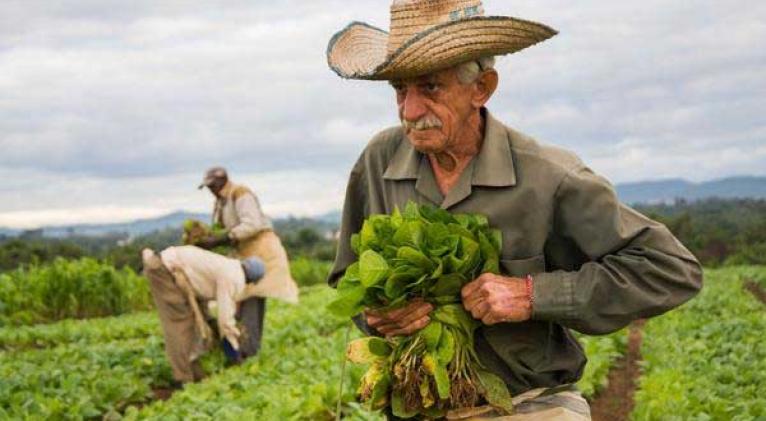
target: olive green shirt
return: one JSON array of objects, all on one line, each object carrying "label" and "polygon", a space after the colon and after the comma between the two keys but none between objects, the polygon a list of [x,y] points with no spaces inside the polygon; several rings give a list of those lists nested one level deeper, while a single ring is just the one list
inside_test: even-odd
[{"label": "olive green shirt", "polygon": [[440,192],[427,157],[413,149],[399,127],[388,129],[375,136],[366,148],[351,172],[344,205],[339,246],[329,283],[334,284],[348,265],[357,259],[350,247],[350,235],[360,230],[364,219],[373,214],[389,214],[398,206],[401,210],[409,200],[438,206],[455,213],[480,213],[486,215],[491,226],[502,231],[501,271],[508,276],[533,276],[533,315],[530,321],[483,326],[478,331],[475,346],[483,363],[504,379],[514,395],[535,387],[548,387],[578,381],[587,359],[569,328],[588,334],[604,334],[620,329],[633,320],[659,315],[687,301],[698,292],[702,284],[702,272],[699,262],[664,226],[620,203],[610,183],[590,170],[572,153],[540,143],[503,125],[485,111],[485,135],[481,149],[446,196]]}]

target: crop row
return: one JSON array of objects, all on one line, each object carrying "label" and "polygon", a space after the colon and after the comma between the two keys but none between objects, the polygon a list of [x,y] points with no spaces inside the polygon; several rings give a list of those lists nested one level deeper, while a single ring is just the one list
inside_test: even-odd
[{"label": "crop row", "polygon": [[110,265],[91,258],[84,258],[77,260],[59,259],[44,265],[35,265],[0,274],[0,325],[20,325],[54,321],[69,318],[84,318],[117,315],[137,310],[151,308],[151,298],[147,282],[129,268],[117,269]]},{"label": "crop row", "polygon": [[592,336],[578,335],[578,339],[583,347],[587,356],[588,361],[581,379],[577,384],[578,388],[588,400],[592,400],[597,394],[608,385],[608,375],[611,368],[616,360],[625,353],[627,345],[627,328],[605,336]]},{"label": "crop row", "polygon": [[742,288],[743,279],[762,278],[766,270],[748,267],[706,271],[705,286],[699,296],[677,310],[650,321],[645,325],[641,352],[644,360],[644,368],[635,397],[636,406],[632,415],[634,420],[724,419],[729,420],[749,420],[766,416],[766,347],[763,340],[766,329],[766,315],[763,304],[758,302]]},{"label": "crop row", "polygon": [[95,417],[122,410],[127,404],[145,401],[151,397],[151,386],[167,386],[171,379],[169,366],[163,356],[162,341],[157,336],[144,339],[134,339],[98,344],[84,345],[77,343],[48,349],[0,353],[0,419],[79,419]]},{"label": "crop row", "polygon": [[[0,353],[0,409],[0,418],[45,419],[82,419],[126,412],[128,419],[224,419],[264,417],[270,419],[331,419],[335,414],[346,336],[352,339],[360,335],[350,322],[330,315],[324,305],[332,299],[334,292],[323,285],[302,289],[301,302],[297,307],[269,300],[263,349],[259,356],[238,367],[221,370],[222,361],[212,361],[207,368],[212,375],[200,383],[189,386],[166,402],[155,402],[140,409],[130,406],[151,400],[153,387],[165,386],[170,380],[170,371],[163,353],[161,333],[156,316],[148,312],[101,319],[61,321],[53,324],[0,329],[0,342],[8,351]],[[621,337],[616,334],[611,336],[581,338],[590,360],[580,386],[588,393],[603,384],[609,364],[619,353]],[[380,419],[378,415],[366,412],[352,401],[363,367],[346,365],[342,410],[349,419]]]},{"label": "crop row", "polygon": [[162,335],[157,316],[155,312],[140,312],[121,316],[79,320],[69,319],[53,323],[24,326],[0,328],[0,350],[17,350],[29,348],[44,348],[71,343],[77,343],[83,346],[115,340],[142,338]]}]

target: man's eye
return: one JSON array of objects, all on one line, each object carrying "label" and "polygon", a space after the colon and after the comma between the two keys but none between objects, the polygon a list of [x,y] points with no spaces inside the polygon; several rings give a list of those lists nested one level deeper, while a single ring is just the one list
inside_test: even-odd
[{"label": "man's eye", "polygon": [[424,85],[425,90],[430,93],[434,93],[438,91],[439,87],[437,84],[433,83],[428,83]]}]

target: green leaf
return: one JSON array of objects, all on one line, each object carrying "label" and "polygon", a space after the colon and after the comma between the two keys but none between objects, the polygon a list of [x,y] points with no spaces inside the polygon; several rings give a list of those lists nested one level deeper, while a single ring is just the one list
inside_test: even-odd
[{"label": "green leaf", "polygon": [[359,234],[359,253],[369,249],[374,246],[377,242],[377,236],[374,229],[372,220],[366,220],[363,224],[362,228]]},{"label": "green leaf", "polygon": [[359,232],[351,235],[350,240],[350,245],[353,252],[358,256],[361,252],[360,247],[361,249],[361,241]]},{"label": "green leaf", "polygon": [[427,273],[433,270],[436,266],[434,262],[429,259],[426,255],[419,251],[411,247],[405,246],[400,248],[399,249],[397,255],[398,258],[405,260],[411,264],[421,269]]},{"label": "green leaf", "polygon": [[475,370],[476,371],[484,391],[484,395],[488,402],[495,407],[502,408],[510,414],[513,410],[512,397],[506,385],[503,380],[494,374],[482,369]]},{"label": "green leaf", "polygon": [[423,358],[423,366],[434,378],[436,384],[437,392],[441,400],[449,398],[450,392],[450,384],[448,372],[445,366],[439,363],[436,357],[430,352],[426,352]]},{"label": "green leaf", "polygon": [[377,356],[382,357],[386,357],[391,354],[392,350],[391,346],[385,339],[377,337],[370,337],[368,344],[368,347],[371,353]]},{"label": "green leaf", "polygon": [[455,337],[450,328],[446,327],[443,330],[437,350],[436,356],[439,363],[446,365],[451,362],[455,354]]},{"label": "green leaf", "polygon": [[433,296],[458,296],[463,286],[466,282],[465,278],[460,273],[453,273],[441,276],[432,288],[430,292]]},{"label": "green leaf", "polygon": [[328,304],[327,309],[332,313],[340,317],[347,318],[352,317],[362,311],[363,307],[362,302],[366,293],[366,289],[363,284],[358,286],[348,288],[341,292],[339,291],[336,299]]},{"label": "green leaf", "polygon": [[412,277],[405,274],[398,273],[394,273],[386,279],[385,288],[385,296],[389,299],[393,300],[401,296],[405,293],[407,287],[412,281]]},{"label": "green leaf", "polygon": [[482,273],[491,273],[498,274],[500,273],[499,262],[499,254],[489,238],[483,232],[479,232],[479,243],[482,257],[485,261],[485,262],[482,268]]},{"label": "green leaf", "polygon": [[420,220],[420,212],[419,208],[417,204],[411,201],[406,204],[404,211],[402,215],[405,220]]},{"label": "green leaf", "polygon": [[474,329],[478,326],[478,322],[470,316],[470,314],[463,308],[462,304],[451,304],[438,307],[431,313],[433,320],[437,320],[449,326],[452,326],[459,329],[468,334],[472,333]]},{"label": "green leaf", "polygon": [[426,348],[430,351],[434,351],[437,347],[439,343],[440,339],[442,335],[443,326],[441,322],[435,321],[431,321],[428,325],[419,332],[419,334],[423,339],[426,345]]},{"label": "green leaf", "polygon": [[424,234],[423,231],[423,223],[419,221],[404,221],[396,231],[393,237],[393,241],[396,246],[409,246],[418,249],[422,248]]},{"label": "green leaf", "polygon": [[386,278],[389,272],[389,266],[384,258],[373,250],[367,250],[362,253],[359,262],[359,272],[361,283],[366,287],[378,284],[379,283]]}]

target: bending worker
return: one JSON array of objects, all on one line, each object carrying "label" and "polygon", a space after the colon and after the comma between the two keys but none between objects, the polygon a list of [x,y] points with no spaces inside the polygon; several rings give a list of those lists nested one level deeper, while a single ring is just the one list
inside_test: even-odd
[{"label": "bending worker", "polygon": [[294,283],[279,282],[274,278],[263,277],[266,269],[262,260],[256,257],[250,257],[240,261],[193,246],[180,246],[165,248],[159,255],[149,248],[142,250],[144,274],[148,279],[165,337],[165,349],[176,381],[184,383],[200,380],[204,375],[197,359],[211,347],[216,338],[207,323],[203,310],[209,301],[216,300],[218,309],[217,322],[219,336],[224,340],[229,359],[239,360],[241,343],[247,339],[247,332],[241,332],[237,326],[236,315],[239,303],[254,297],[267,297],[278,298],[292,303],[297,302],[297,288]]},{"label": "bending worker", "polygon": [[[256,256],[263,260],[266,270],[265,277],[273,278],[273,282],[295,285],[290,273],[287,254],[273,228],[271,221],[263,212],[256,196],[248,187],[231,182],[225,169],[221,167],[214,167],[208,170],[199,188],[207,187],[216,199],[213,212],[213,223],[225,227],[225,233],[208,237],[195,244],[203,249],[211,249],[221,245],[232,244],[236,250],[236,257],[241,259]],[[241,308],[242,323],[248,332],[247,339],[241,344],[243,357],[255,355],[260,347],[266,303],[264,298],[254,297],[242,303]]]}]

